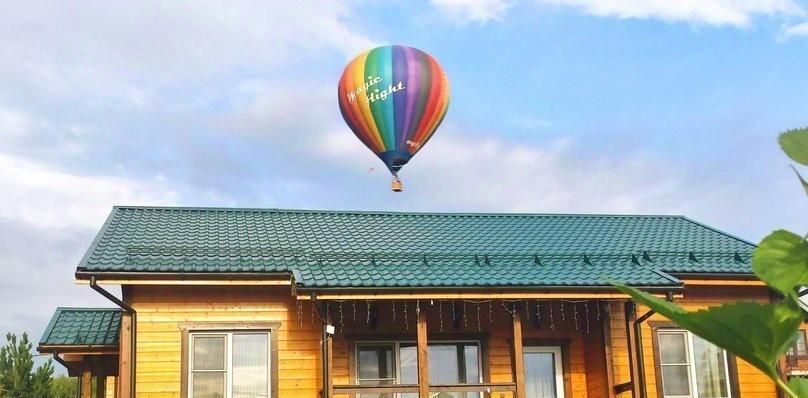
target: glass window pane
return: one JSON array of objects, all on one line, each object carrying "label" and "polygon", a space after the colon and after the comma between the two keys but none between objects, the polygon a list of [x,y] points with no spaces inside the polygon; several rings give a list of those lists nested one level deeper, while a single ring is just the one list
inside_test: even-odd
[{"label": "glass window pane", "polygon": [[417,349],[414,345],[408,344],[401,344],[399,353],[400,369],[400,382],[403,384],[417,384]]},{"label": "glass window pane", "polygon": [[556,380],[555,355],[550,352],[525,352],[524,357],[525,381],[526,397],[533,398],[556,397]]},{"label": "glass window pane", "polygon": [[225,336],[195,336],[193,339],[193,370],[224,370],[225,366]]},{"label": "glass window pane", "polygon": [[663,391],[666,396],[690,396],[689,365],[661,365],[663,384]]},{"label": "glass window pane", "polygon": [[804,355],[808,354],[808,347],[806,347],[806,334],[805,330],[800,330],[798,336],[797,340],[795,344],[796,354],[799,355]]},{"label": "glass window pane", "polygon": [[395,378],[394,368],[395,362],[394,360],[392,346],[388,345],[379,345],[377,346],[363,345],[359,347],[358,362],[358,378],[371,380]]},{"label": "glass window pane", "polygon": [[269,370],[268,341],[268,334],[233,334],[233,362],[232,367],[233,377],[232,382],[233,398],[251,398],[268,396],[268,374]]},{"label": "glass window pane", "polygon": [[429,374],[429,380],[430,384],[454,384],[460,382],[459,375],[458,350],[455,344],[449,345],[428,345]]},{"label": "glass window pane", "polygon": [[194,372],[192,375],[192,382],[193,398],[220,398],[224,397],[225,379],[225,372]]},{"label": "glass window pane", "polygon": [[480,380],[480,375],[479,356],[478,347],[475,343],[475,345],[465,345],[464,348],[465,363],[466,369],[466,378],[463,382],[470,383],[479,383],[481,379]]},{"label": "glass window pane", "polygon": [[687,342],[685,333],[659,333],[658,336],[661,364],[681,364],[688,363],[686,346]]},{"label": "glass window pane", "polygon": [[694,358],[693,358],[696,371],[696,376],[697,388],[699,397],[706,398],[728,397],[727,378],[727,372],[723,350],[697,336],[693,335]]}]

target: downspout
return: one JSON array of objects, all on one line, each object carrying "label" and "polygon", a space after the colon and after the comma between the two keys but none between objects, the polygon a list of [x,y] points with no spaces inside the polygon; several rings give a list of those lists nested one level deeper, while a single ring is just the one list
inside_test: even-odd
[{"label": "downspout", "polygon": [[[640,398],[647,398],[647,390],[645,370],[642,334],[642,324],[648,319],[656,313],[654,310],[650,310],[635,320],[633,324],[635,337],[637,344],[636,350],[638,371],[638,381],[637,379],[640,394]],[[666,294],[667,301],[672,302],[673,298],[673,293],[669,290]]]},{"label": "downspout", "polygon": [[58,352],[53,352],[52,357],[53,359],[64,367],[69,371],[73,371],[71,372],[78,373],[62,358]]},{"label": "downspout", "polygon": [[137,322],[137,314],[133,307],[132,307],[116,297],[108,291],[97,285],[95,276],[91,276],[89,286],[94,290],[121,308],[123,311],[131,316],[130,350],[130,398],[136,398],[136,344]]},{"label": "downspout", "polygon": [[[79,373],[74,369],[60,356],[59,352],[52,352],[52,358],[68,370],[68,374],[72,371],[74,374]],[[81,393],[81,383],[83,378],[80,376],[77,377],[78,387],[75,392],[74,397],[79,398]]]},{"label": "downspout", "polygon": [[[325,307],[319,308],[316,299],[316,295],[312,292],[311,299],[311,305],[315,308],[322,325],[321,328],[321,367],[322,389],[321,398],[328,398],[328,392],[327,392],[330,375],[328,371],[328,346],[327,341],[330,337],[326,330],[327,321],[323,314]],[[323,307],[326,303],[322,303]]]}]

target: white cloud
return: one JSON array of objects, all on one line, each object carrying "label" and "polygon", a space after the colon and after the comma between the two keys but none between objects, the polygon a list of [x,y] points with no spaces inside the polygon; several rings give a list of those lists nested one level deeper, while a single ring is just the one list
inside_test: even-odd
[{"label": "white cloud", "polygon": [[724,25],[741,27],[750,25],[753,18],[757,16],[784,16],[803,15],[804,11],[800,5],[791,0],[537,0],[539,4],[572,7],[596,16],[613,17],[624,19],[661,19],[666,21],[700,23],[711,25]]},{"label": "white cloud", "polygon": [[33,1],[16,4],[0,13],[0,84],[10,87],[25,84],[51,96],[80,97],[84,100],[118,103],[127,106],[147,106],[162,87],[171,83],[204,79],[232,70],[259,75],[271,68],[287,65],[312,57],[336,54],[346,57],[372,45],[373,41],[356,31],[350,21],[352,14],[350,4],[328,1],[284,2],[241,2],[238,6],[211,1],[177,2],[144,1],[115,4],[102,1],[89,1],[78,7],[66,3]]},{"label": "white cloud", "polygon": [[431,0],[432,5],[445,15],[460,24],[477,23],[484,24],[490,21],[502,21],[510,5],[510,1],[504,0]]},{"label": "white cloud", "polygon": [[30,119],[30,117],[21,112],[0,107],[0,139],[11,137],[18,137],[26,135],[32,127],[33,123]]},{"label": "white cloud", "polygon": [[[641,213],[662,207],[661,202],[670,203],[681,188],[682,176],[661,167],[652,159],[637,155],[616,159],[600,156],[593,157],[584,162],[579,161],[581,155],[573,150],[572,142],[567,139],[560,139],[547,146],[527,145],[491,137],[465,137],[454,130],[441,132],[401,173],[403,181],[412,188],[407,193],[425,208],[437,205],[443,208],[530,212],[582,212]],[[347,159],[352,162],[363,157],[359,152],[368,152],[349,135],[335,131],[324,140],[323,152],[331,153],[336,159]]]},{"label": "white cloud", "polygon": [[44,228],[61,228],[78,227],[97,228],[102,224],[112,205],[119,204],[146,204],[151,205],[170,204],[176,202],[178,195],[162,177],[156,177],[146,180],[137,180],[107,175],[93,176],[74,174],[18,157],[4,154],[0,154],[0,202],[0,217]]},{"label": "white cloud", "polygon": [[785,40],[795,37],[808,37],[808,21],[797,24],[789,25],[784,27],[780,35],[780,39]]},{"label": "white cloud", "polygon": [[[706,173],[703,165],[674,163],[654,154],[626,150],[618,154],[586,153],[572,140],[563,137],[550,144],[540,145],[502,139],[499,134],[476,135],[449,125],[443,127],[421,152],[400,172],[406,190],[392,202],[386,202],[389,198],[379,197],[380,203],[394,203],[403,209],[511,212],[662,214],[683,214],[721,228],[737,231],[754,240],[762,236],[776,226],[793,226],[794,220],[803,217],[798,185],[785,173],[780,180],[766,182],[768,189],[750,190],[749,185],[758,183],[745,179],[727,179],[717,170]],[[362,174],[362,180],[373,179],[372,184],[385,184],[384,179],[368,176],[367,166],[379,168],[378,173],[387,174],[379,161],[347,131],[336,130],[326,135],[319,150],[335,163],[342,163],[342,172]],[[386,185],[373,185],[373,189],[386,190]],[[770,207],[773,200],[779,200],[782,206]]]}]

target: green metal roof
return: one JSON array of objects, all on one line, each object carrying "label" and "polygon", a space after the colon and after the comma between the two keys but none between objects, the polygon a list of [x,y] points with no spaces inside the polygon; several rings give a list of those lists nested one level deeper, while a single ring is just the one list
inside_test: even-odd
[{"label": "green metal roof", "polygon": [[422,213],[157,207],[115,207],[78,267],[80,273],[114,272],[225,273],[247,273],[292,272],[301,287],[356,287],[525,286],[582,286],[605,285],[608,278],[635,285],[659,286],[680,284],[666,273],[751,273],[749,260],[755,245],[681,216],[627,215],[498,214]]},{"label": "green metal roof", "polygon": [[113,308],[72,308],[58,307],[55,312],[39,343],[39,346],[117,346],[121,322],[121,310]]}]

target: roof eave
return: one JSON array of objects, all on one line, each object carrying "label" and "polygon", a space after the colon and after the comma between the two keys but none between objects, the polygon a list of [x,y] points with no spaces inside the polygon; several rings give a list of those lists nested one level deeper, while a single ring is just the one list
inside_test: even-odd
[{"label": "roof eave", "polygon": [[256,285],[279,286],[294,286],[292,272],[266,272],[262,273],[240,272],[233,273],[211,272],[130,272],[82,271],[75,272],[76,284],[89,284],[92,279],[101,284],[114,285]]},{"label": "roof eave", "polygon": [[[521,286],[517,285],[499,286],[381,286],[377,287],[357,286],[323,287],[307,287],[298,285],[297,290],[300,294],[312,294],[332,292],[375,292],[380,291],[387,292],[404,292],[416,290],[420,292],[433,292],[458,291],[481,291],[494,293],[499,292],[515,292],[538,293],[551,291],[556,292],[618,292],[618,289],[611,285],[581,286],[547,285],[529,285]],[[681,283],[673,283],[669,285],[631,285],[635,288],[648,291],[662,291],[662,292],[683,290],[685,286]]]},{"label": "roof eave", "polygon": [[119,348],[118,344],[112,345],[95,345],[91,344],[87,345],[82,345],[74,344],[76,345],[60,344],[39,344],[36,350],[40,353],[73,353],[108,354],[117,353]]}]

